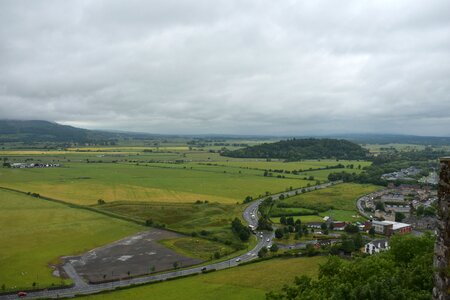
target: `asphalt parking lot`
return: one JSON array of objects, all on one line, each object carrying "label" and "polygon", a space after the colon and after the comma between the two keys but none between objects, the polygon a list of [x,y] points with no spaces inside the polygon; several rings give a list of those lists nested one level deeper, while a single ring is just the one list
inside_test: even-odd
[{"label": "asphalt parking lot", "polygon": [[79,256],[71,257],[67,257],[63,260],[70,262],[80,276],[84,278],[90,283],[98,283],[106,281],[123,279],[132,276],[136,276],[173,269],[174,261],[180,266],[185,267],[201,263],[202,260],[184,256],[158,243],[159,240],[183,237],[183,235],[169,231],[158,229],[152,229],[152,230],[140,233],[101,247],[89,251]]}]

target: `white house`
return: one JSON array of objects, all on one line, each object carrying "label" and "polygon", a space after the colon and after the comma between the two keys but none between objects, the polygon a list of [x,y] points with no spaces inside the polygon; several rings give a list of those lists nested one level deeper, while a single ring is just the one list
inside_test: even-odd
[{"label": "white house", "polygon": [[365,245],[364,248],[363,252],[371,255],[383,251],[388,250],[389,248],[388,240],[382,239],[378,239],[370,242]]}]

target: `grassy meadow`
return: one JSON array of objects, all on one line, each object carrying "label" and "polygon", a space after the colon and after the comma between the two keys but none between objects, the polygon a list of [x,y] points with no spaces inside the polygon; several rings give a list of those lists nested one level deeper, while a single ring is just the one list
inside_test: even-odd
[{"label": "grassy meadow", "polygon": [[312,257],[308,258],[274,259],[267,261],[261,262],[212,273],[176,280],[155,284],[151,284],[134,288],[91,296],[80,297],[79,299],[99,300],[120,299],[151,299],[167,300],[190,299],[215,300],[220,299],[229,300],[265,299],[265,294],[270,291],[275,290],[280,290],[284,284],[291,284],[296,276],[306,275],[311,276],[317,276],[320,264],[326,261],[326,257]]},{"label": "grassy meadow", "polygon": [[[218,153],[206,151],[206,149],[192,150],[185,145],[168,143],[159,147],[149,146],[126,146],[70,148],[59,150],[1,150],[0,155],[7,158],[9,162],[50,162],[61,163],[64,167],[43,169],[0,169],[0,186],[31,192],[73,203],[85,205],[94,205],[99,198],[108,202],[117,201],[173,202],[178,203],[193,202],[197,200],[230,204],[242,200],[248,195],[255,197],[269,192],[273,193],[283,191],[291,187],[297,188],[315,184],[317,180],[326,181],[329,173],[344,171],[360,173],[362,168],[371,163],[364,161],[310,160],[295,162],[271,161],[222,157]],[[346,166],[354,165],[353,169],[346,168],[319,170],[317,169],[335,166],[338,164]],[[284,173],[271,172],[273,177],[264,177],[264,170],[284,170]],[[293,175],[292,170],[303,171]],[[310,180],[311,175],[314,179]]]},{"label": "grassy meadow", "polygon": [[302,194],[288,198],[281,201],[285,204],[292,207],[301,207],[320,210],[323,208],[329,208],[324,210],[335,209],[349,211],[356,211],[356,200],[361,196],[375,191],[380,189],[380,187],[375,185],[367,184],[344,183],[332,186],[328,188],[314,191]]},{"label": "grassy meadow", "polygon": [[146,230],[147,228],[131,223],[115,219],[85,210],[71,208],[65,205],[35,198],[14,192],[0,190],[0,285],[5,285],[6,289],[30,289],[35,281],[39,287],[47,287],[67,282],[52,276],[49,266],[58,262],[58,257],[77,254],[122,238],[140,231]]},{"label": "grassy meadow", "polygon": [[219,165],[236,167],[243,168],[266,170],[272,169],[273,170],[289,170],[287,171],[299,170],[306,171],[335,166],[341,164],[345,166],[353,164],[355,169],[356,171],[359,164],[362,168],[371,164],[371,162],[365,161],[334,160],[326,159],[328,160],[306,160],[295,162],[286,162],[279,160],[273,160],[269,161],[258,159],[260,160],[252,159],[241,159],[239,160],[232,160],[218,163]]},{"label": "grassy meadow", "polygon": [[97,208],[118,214],[127,216],[142,220],[152,220],[154,224],[164,224],[167,228],[185,233],[189,235],[194,232],[201,236],[201,231],[207,231],[208,237],[215,237],[221,240],[228,240],[234,242],[238,242],[237,237],[230,231],[230,224],[235,217],[241,217],[245,205],[241,204],[201,203],[197,204],[193,203],[150,203],[121,201],[121,202],[108,203],[96,206]]},{"label": "grassy meadow", "polygon": [[107,163],[70,163],[58,168],[10,169],[4,168],[0,169],[0,181],[1,186],[15,189],[26,192],[31,192],[73,203],[85,205],[91,205],[96,204],[98,199],[102,199],[108,202],[113,201],[127,200],[134,201],[191,203],[197,200],[232,204],[243,200],[248,194],[255,197],[266,192],[276,192],[283,191],[292,186],[296,188],[305,186],[311,182],[307,180],[288,178],[273,178],[239,171],[232,173],[225,170],[215,171],[192,168],[171,168],[164,166],[143,166],[131,164]]},{"label": "grassy meadow", "polygon": [[336,220],[349,222],[364,221],[364,217],[359,214],[356,205],[356,200],[361,196],[382,188],[374,185],[366,184],[344,183],[331,186],[327,188],[304,193],[277,201],[270,211],[272,222],[279,223],[280,216],[292,216],[295,220],[300,219],[303,223],[312,222],[321,222],[325,216],[329,216]]}]

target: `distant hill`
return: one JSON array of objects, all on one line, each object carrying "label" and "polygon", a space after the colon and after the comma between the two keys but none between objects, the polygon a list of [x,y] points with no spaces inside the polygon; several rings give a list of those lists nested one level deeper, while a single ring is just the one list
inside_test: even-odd
[{"label": "distant hill", "polygon": [[103,132],[88,130],[46,121],[38,120],[0,120],[0,142],[77,142],[81,143],[90,142],[96,140],[106,140],[114,138],[114,134]]},{"label": "distant hill", "polygon": [[306,139],[295,139],[285,140],[273,143],[266,143],[250,147],[248,147],[232,151],[223,151],[222,154],[224,156],[240,158],[272,158],[285,159],[291,161],[306,159],[334,158],[339,159],[365,159],[369,152],[357,144],[346,140],[330,139],[322,139],[308,138]]},{"label": "distant hill", "polygon": [[426,145],[441,146],[450,145],[450,137],[428,136],[402,135],[396,134],[342,134],[344,135],[326,136],[332,138],[339,138],[353,141],[358,143],[365,144],[388,144],[392,143],[399,144],[409,144]]}]

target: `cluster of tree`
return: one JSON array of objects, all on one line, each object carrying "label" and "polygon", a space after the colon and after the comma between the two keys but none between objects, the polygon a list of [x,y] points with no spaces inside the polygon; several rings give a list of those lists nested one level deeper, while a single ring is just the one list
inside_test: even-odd
[{"label": "cluster of tree", "polygon": [[275,202],[274,202],[272,197],[268,197],[262,201],[259,207],[259,211],[262,215],[263,217],[268,218],[270,217],[270,214],[272,209]]},{"label": "cluster of tree", "polygon": [[257,229],[260,230],[274,231],[273,230],[272,224],[270,220],[267,216],[266,216],[261,216],[258,220],[258,225]]},{"label": "cluster of tree", "polygon": [[197,200],[193,203],[198,205],[201,204],[207,204],[210,202],[207,200],[203,200],[205,201],[199,200]]},{"label": "cluster of tree", "polygon": [[356,251],[359,251],[364,244],[362,236],[360,233],[355,233],[351,234],[345,234],[341,235],[340,240],[340,241],[332,246],[331,245],[330,252],[332,254],[338,254],[342,252],[346,254],[349,254]]},{"label": "cluster of tree", "polygon": [[248,196],[244,199],[243,203],[245,204],[253,201],[253,197],[249,196]]},{"label": "cluster of tree", "polygon": [[234,233],[237,234],[241,241],[248,241],[250,237],[251,233],[250,229],[246,226],[242,224],[241,220],[240,220],[237,218],[235,218],[232,222],[231,226]]},{"label": "cluster of tree", "polygon": [[275,236],[277,239],[288,238],[290,238],[289,237],[291,233],[295,233],[295,239],[299,239],[304,235],[308,235],[309,231],[306,225],[302,225],[301,220],[299,219],[295,220],[291,217],[287,217],[282,216],[280,219],[280,223],[285,226],[275,229]]},{"label": "cluster of tree", "polygon": [[273,143],[266,143],[258,145],[230,151],[228,150],[221,152],[221,155],[230,157],[253,158],[278,158],[290,161],[297,161],[303,159],[332,158],[339,159],[350,159],[355,160],[368,158],[368,151],[355,143],[346,140],[328,139],[319,139],[309,138],[307,139],[295,139],[285,140]]},{"label": "cluster of tree", "polygon": [[398,222],[402,222],[406,217],[406,215],[404,213],[400,212],[395,212],[395,221]]},{"label": "cluster of tree", "polygon": [[299,219],[296,220],[296,222],[294,222],[294,218],[293,217],[289,217],[283,216],[280,219],[280,223],[284,225],[289,225],[294,226],[296,224],[301,224],[301,220]]},{"label": "cluster of tree", "polygon": [[351,224],[347,224],[344,229],[345,232],[350,233],[358,233],[359,231],[359,229],[357,225]]},{"label": "cluster of tree", "polygon": [[431,216],[431,217],[436,215],[436,209],[434,207],[430,206],[426,207],[426,208],[422,205],[420,205],[416,210],[416,215],[419,216]]},{"label": "cluster of tree", "polygon": [[431,299],[431,293],[433,286],[433,256],[434,240],[429,234],[421,237],[407,236],[394,236],[390,242],[390,250],[375,255],[359,257],[349,262],[341,259],[336,256],[331,256],[326,263],[320,266],[318,280],[306,276],[296,277],[294,285],[284,287],[281,292],[271,292],[266,295],[266,300],[321,299],[406,299]]}]

